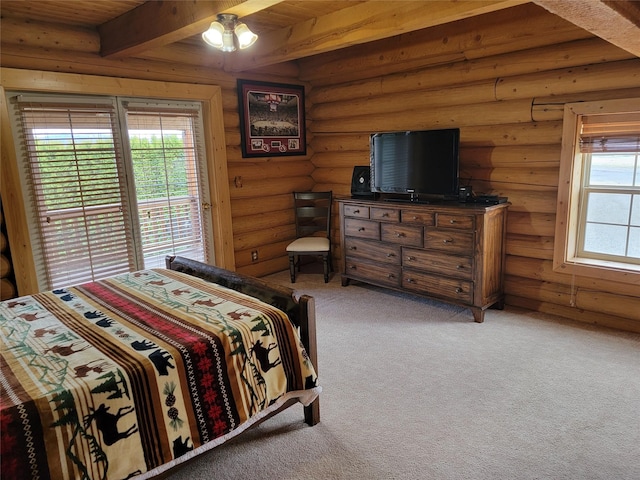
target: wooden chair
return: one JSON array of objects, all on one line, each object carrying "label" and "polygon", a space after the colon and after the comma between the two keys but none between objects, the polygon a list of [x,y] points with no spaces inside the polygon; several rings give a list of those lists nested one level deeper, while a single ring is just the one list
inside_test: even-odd
[{"label": "wooden chair", "polygon": [[323,192],[293,192],[294,200],[296,235],[296,239],[288,245],[286,249],[289,257],[291,283],[295,283],[296,268],[300,271],[300,256],[313,256],[322,257],[324,268],[324,280],[326,284],[329,280],[329,272],[332,268],[330,231],[331,219],[332,191]]}]

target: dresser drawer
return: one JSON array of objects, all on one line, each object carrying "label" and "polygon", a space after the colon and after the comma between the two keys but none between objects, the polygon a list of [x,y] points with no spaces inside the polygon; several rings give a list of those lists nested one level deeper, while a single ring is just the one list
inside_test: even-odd
[{"label": "dresser drawer", "polygon": [[380,208],[371,208],[370,214],[372,219],[376,220],[398,222],[400,219],[400,212],[398,209]]},{"label": "dresser drawer", "polygon": [[459,303],[469,304],[473,304],[473,282],[445,277],[404,269],[402,276],[402,288],[421,293],[426,293],[430,295],[453,300]]},{"label": "dresser drawer", "polygon": [[469,254],[473,252],[473,248],[474,234],[467,232],[450,230],[432,229],[426,228],[424,238],[424,247],[454,254],[456,253]]},{"label": "dresser drawer", "polygon": [[382,223],[380,236],[383,241],[391,242],[396,244],[410,246],[421,247],[423,243],[423,229],[420,227],[409,226],[397,224],[390,224]]},{"label": "dresser drawer", "polygon": [[383,284],[389,286],[396,287],[400,286],[401,276],[401,266],[371,264],[352,257],[347,257],[345,264],[345,275],[353,278],[360,279],[373,283]]},{"label": "dresser drawer", "polygon": [[468,280],[472,280],[473,270],[473,263],[471,258],[457,255],[446,255],[439,252],[421,250],[409,248],[403,248],[402,255],[402,265],[410,268]]},{"label": "dresser drawer", "polygon": [[345,237],[345,255],[350,256],[364,258],[383,263],[399,265],[401,260],[401,247],[398,245],[390,244],[372,240],[368,240],[350,237]]},{"label": "dresser drawer", "polygon": [[454,214],[438,213],[436,217],[436,226],[439,228],[445,228],[460,229],[469,230],[473,231],[475,226],[475,217],[472,215],[462,215]]},{"label": "dresser drawer", "polygon": [[344,215],[346,216],[360,218],[368,219],[370,214],[370,209],[368,206],[354,205],[350,205],[346,204],[348,205],[344,205]]},{"label": "dresser drawer", "polygon": [[435,216],[433,212],[424,212],[419,210],[405,209],[401,209],[401,223],[409,223],[418,224],[426,226],[435,226]]},{"label": "dresser drawer", "polygon": [[380,238],[380,225],[378,222],[349,218],[345,218],[344,232],[345,236],[349,236],[379,240]]}]

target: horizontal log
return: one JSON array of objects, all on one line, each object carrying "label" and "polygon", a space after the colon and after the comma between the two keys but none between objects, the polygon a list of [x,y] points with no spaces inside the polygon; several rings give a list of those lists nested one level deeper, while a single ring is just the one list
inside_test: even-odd
[{"label": "horizontal log", "polygon": [[562,138],[562,120],[553,122],[520,123],[514,124],[492,125],[461,126],[461,147],[482,147],[505,146],[538,145],[557,145],[561,144]]},{"label": "horizontal log", "polygon": [[288,161],[292,162],[310,159],[313,155],[313,150],[307,147],[307,152],[305,155],[285,156],[276,156],[254,157],[243,157],[240,143],[236,144],[227,143],[226,154],[227,152],[227,159],[229,163],[240,163],[248,161],[259,163],[267,163],[277,159],[284,162]]},{"label": "horizontal log", "polygon": [[564,95],[573,93],[632,88],[637,88],[640,83],[640,59],[635,58],[616,62],[588,65],[501,78],[496,82],[496,99],[501,100],[511,100],[544,96]]},{"label": "horizontal log", "polygon": [[4,253],[8,246],[8,242],[7,241],[6,236],[3,231],[2,233],[0,230],[0,252]]},{"label": "horizontal log", "polygon": [[640,323],[635,320],[597,312],[591,312],[569,306],[559,305],[534,299],[526,298],[510,295],[505,295],[505,304],[517,307],[537,311],[551,315],[568,319],[578,322],[633,332],[640,333]]},{"label": "horizontal log", "polygon": [[[361,75],[354,79],[323,77],[314,82],[314,89],[309,92],[309,99],[313,104],[317,104],[419,89],[427,86],[434,88],[473,83],[480,81],[576,66],[634,58],[633,55],[597,38],[586,39],[554,44],[537,48],[529,48],[509,53],[468,60],[425,67],[416,66],[414,71],[405,69],[397,73],[387,72],[373,78],[370,71],[363,81]],[[311,67],[318,75],[322,75],[324,71],[320,65]],[[342,52],[344,61],[352,61],[354,58]],[[326,57],[318,56],[317,61],[322,62]],[[303,67],[303,74],[307,73],[307,68]]]},{"label": "horizontal log", "polygon": [[55,50],[84,52],[98,55],[100,51],[100,36],[95,29],[82,27],[69,24],[55,24],[37,21],[30,19],[8,17],[3,14],[2,21],[2,43],[3,47],[12,45],[51,51]]},{"label": "horizontal log", "polygon": [[511,207],[508,213],[507,230],[507,234],[527,235],[553,237],[555,234],[555,223],[556,215],[551,213],[524,212],[518,211],[512,211]]},{"label": "horizontal log", "polygon": [[542,97],[538,97],[534,98],[532,108],[532,120],[540,122],[558,120],[562,120],[564,115],[564,107],[565,103],[571,103],[591,101],[599,101],[615,99],[636,98],[640,97],[640,88],[628,88],[608,91],[582,92],[573,94]]},{"label": "horizontal log", "polygon": [[402,112],[454,105],[465,105],[491,102],[495,100],[495,80],[489,80],[484,82],[460,86],[456,86],[434,90],[427,88],[420,90],[404,91],[353,99],[314,105],[311,110],[311,114],[314,121],[318,121],[349,117],[356,111],[360,115],[374,115],[392,112]]},{"label": "horizontal log", "polygon": [[12,270],[12,265],[9,259],[4,254],[0,254],[0,278],[4,278],[9,276],[11,274]]},{"label": "horizontal log", "polygon": [[7,299],[15,298],[18,294],[16,286],[13,282],[6,278],[0,278],[0,301],[9,300]]},{"label": "horizontal log", "polygon": [[504,168],[508,167],[519,168],[529,167],[530,168],[559,168],[561,149],[560,144],[554,145],[531,145],[495,147],[467,147],[461,146],[460,151],[460,163],[466,168]]},{"label": "horizontal log", "polygon": [[315,168],[313,163],[309,160],[280,162],[278,158],[271,158],[266,162],[253,162],[250,158],[242,163],[238,162],[230,163],[228,167],[229,178],[234,180],[238,177],[243,180],[252,180],[261,179],[266,181],[273,178],[286,177],[306,176],[311,174]]},{"label": "horizontal log", "polygon": [[[300,60],[301,70],[300,78],[318,84],[340,83],[361,78],[413,70],[421,66],[449,64],[457,60],[484,57],[535,47],[551,45],[591,37],[589,33],[533,5],[527,5],[517,8],[494,12],[479,25],[475,18],[455,22],[401,35],[397,37],[348,48]],[[546,35],[540,35],[541,31],[550,32]]]},{"label": "horizontal log", "polygon": [[[282,241],[245,250],[236,251],[235,254],[237,268],[255,264],[275,259],[280,259],[284,256],[287,257],[286,248],[290,241]],[[258,261],[253,261],[251,253],[256,250],[258,254]]]},{"label": "horizontal log", "polygon": [[331,133],[329,134],[323,134],[315,135],[311,143],[312,148],[316,154],[327,152],[358,151],[368,151],[370,135],[368,134],[357,134],[359,133],[350,134]]},{"label": "horizontal log", "polygon": [[325,183],[334,182],[339,184],[342,183],[347,183],[350,185],[352,180],[353,168],[351,167],[349,168],[318,168],[313,172],[312,177],[316,183]]},{"label": "horizontal log", "polygon": [[553,271],[553,263],[549,260],[545,260],[514,256],[510,255],[506,257],[505,268],[505,274],[518,277],[538,279],[539,280],[571,286],[589,291],[609,293],[620,295],[637,296],[637,285],[622,283],[594,277],[580,277]]},{"label": "horizontal log", "polygon": [[499,125],[507,123],[531,123],[531,99],[468,105],[456,105],[443,107],[425,111],[395,112],[388,114],[366,115],[360,115],[328,121],[313,121],[313,127],[315,131],[320,133],[349,131],[354,132],[369,132],[403,130],[414,130],[459,127],[473,125]]},{"label": "horizontal log", "polygon": [[519,277],[515,277],[507,275],[504,280],[505,290],[505,294],[524,298],[537,299],[541,301],[553,303],[559,305],[564,305],[569,306],[573,300],[573,294],[570,286],[563,285],[555,283]]},{"label": "horizontal log", "polygon": [[267,215],[249,215],[233,218],[233,230],[234,234],[244,234],[259,231],[271,227],[283,225],[290,225],[295,227],[295,217],[293,208],[284,210],[268,212],[270,213]]},{"label": "horizontal log", "polygon": [[640,323],[640,295],[621,295],[610,293],[595,291],[579,288],[576,294],[576,306],[582,309],[597,312],[608,315],[613,315],[626,318],[630,318]]},{"label": "horizontal log", "polygon": [[539,167],[535,165],[527,165],[522,168],[505,168],[501,167],[489,168],[471,168],[461,163],[460,172],[460,178],[470,178],[476,181],[485,181],[490,183],[494,186],[501,183],[508,185],[512,188],[517,188],[522,185],[557,187],[559,178],[559,166],[554,168],[544,167]]},{"label": "horizontal log", "polygon": [[131,58],[124,62],[114,59],[110,59],[89,53],[70,51],[63,51],[33,48],[2,44],[2,66],[7,68],[34,69],[56,72],[85,74],[148,80],[193,83],[231,87],[235,85],[236,79],[223,71],[215,69],[198,68],[186,65],[182,66],[160,62]]},{"label": "horizontal log", "polygon": [[312,158],[313,164],[316,168],[352,168],[357,165],[360,166],[368,166],[370,163],[370,155],[368,150],[356,151],[317,153],[316,152]]},{"label": "horizontal log", "polygon": [[352,182],[347,183],[317,183],[314,187],[314,191],[332,191],[334,197],[351,197],[351,191],[350,187]]},{"label": "horizontal log", "polygon": [[293,197],[291,193],[282,194],[267,196],[256,197],[238,198],[234,199],[231,203],[232,216],[233,218],[250,215],[263,215],[270,212],[288,209],[293,209]]},{"label": "horizontal log", "polygon": [[314,181],[309,175],[302,177],[290,177],[274,178],[267,182],[256,180],[248,180],[243,182],[240,188],[235,187],[234,183],[230,181],[230,196],[232,201],[238,198],[253,198],[258,199],[262,197],[276,195],[284,193],[290,193],[294,191],[303,191],[312,190],[314,186]]},{"label": "horizontal log", "polygon": [[553,260],[554,237],[548,237],[525,235],[520,235],[508,234],[506,241],[506,253],[510,255],[549,260]]},{"label": "horizontal log", "polygon": [[515,186],[502,183],[495,183],[472,179],[470,182],[474,192],[481,194],[497,195],[507,197],[512,204],[509,208],[509,212],[519,212],[538,213],[555,214],[556,210],[557,188],[551,187],[522,184]]},{"label": "horizontal log", "polygon": [[294,225],[282,225],[268,228],[258,231],[250,232],[243,234],[234,235],[234,250],[239,251],[253,249],[272,244],[274,243],[290,241],[295,238],[295,229]]},{"label": "horizontal log", "polygon": [[285,270],[288,268],[288,257],[284,256],[279,258],[272,259],[267,261],[241,267],[237,269],[238,273],[260,278],[271,274]]}]

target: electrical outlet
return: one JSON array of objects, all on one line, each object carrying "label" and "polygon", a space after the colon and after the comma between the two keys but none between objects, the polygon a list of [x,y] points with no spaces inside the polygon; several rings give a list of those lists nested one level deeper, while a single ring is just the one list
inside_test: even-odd
[{"label": "electrical outlet", "polygon": [[257,261],[258,259],[258,252],[259,251],[255,250],[251,252],[251,260],[253,261]]}]

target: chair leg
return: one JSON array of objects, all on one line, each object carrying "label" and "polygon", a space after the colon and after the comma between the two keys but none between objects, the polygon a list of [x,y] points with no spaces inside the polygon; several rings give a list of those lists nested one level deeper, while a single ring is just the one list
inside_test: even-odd
[{"label": "chair leg", "polygon": [[324,271],[324,282],[328,284],[329,278],[329,255],[324,255],[323,257]]},{"label": "chair leg", "polygon": [[295,283],[295,255],[291,254],[289,256],[289,265],[290,273],[291,283]]}]

